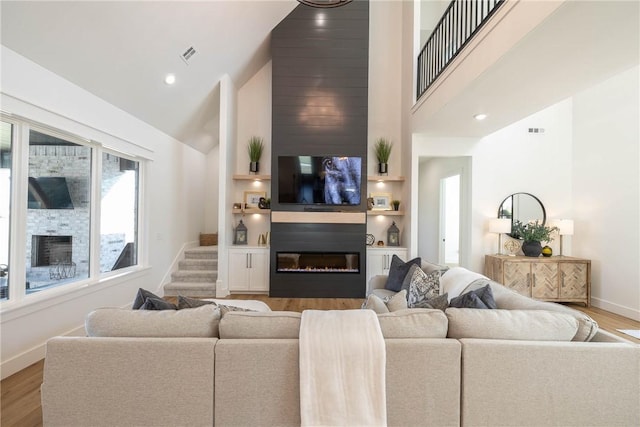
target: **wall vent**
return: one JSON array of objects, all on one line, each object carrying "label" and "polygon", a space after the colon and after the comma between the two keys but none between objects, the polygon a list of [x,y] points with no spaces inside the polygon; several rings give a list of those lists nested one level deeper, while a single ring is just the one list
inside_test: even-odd
[{"label": "wall vent", "polygon": [[545,131],[545,129],[543,128],[528,128],[528,133],[535,133],[533,134],[544,133]]},{"label": "wall vent", "polygon": [[195,55],[196,51],[194,47],[192,46],[191,46],[181,55],[181,59],[188,65],[189,64],[189,60]]}]

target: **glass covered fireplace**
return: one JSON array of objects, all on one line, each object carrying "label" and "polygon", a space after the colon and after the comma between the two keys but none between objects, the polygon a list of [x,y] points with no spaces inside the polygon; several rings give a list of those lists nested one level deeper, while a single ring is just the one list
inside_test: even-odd
[{"label": "glass covered fireplace", "polygon": [[276,255],[276,272],[282,273],[360,273],[360,264],[359,253],[353,252],[278,252]]}]

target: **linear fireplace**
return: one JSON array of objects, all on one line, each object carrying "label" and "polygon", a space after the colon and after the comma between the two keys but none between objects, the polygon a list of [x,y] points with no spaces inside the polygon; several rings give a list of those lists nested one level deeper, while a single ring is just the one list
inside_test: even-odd
[{"label": "linear fireplace", "polygon": [[277,272],[292,273],[360,273],[359,257],[359,253],[343,253],[311,252],[278,252],[276,255],[276,268]]},{"label": "linear fireplace", "polygon": [[365,278],[366,274],[365,259],[365,244],[366,224],[281,223],[276,221],[271,223],[270,297],[313,298],[363,298],[365,294]]}]

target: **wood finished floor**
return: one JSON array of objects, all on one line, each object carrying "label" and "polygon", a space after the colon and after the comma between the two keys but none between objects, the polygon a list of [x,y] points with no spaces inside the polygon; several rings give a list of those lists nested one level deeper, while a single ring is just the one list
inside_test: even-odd
[{"label": "wood finished floor", "polygon": [[[1,395],[0,418],[0,427],[35,427],[42,426],[42,411],[40,403],[40,388],[42,381],[44,361],[40,361],[7,378],[0,383]],[[318,299],[271,298],[265,295],[232,295],[229,299],[251,299],[265,301],[273,311],[294,311],[301,312],[307,309],[333,310],[352,309],[359,308],[364,300],[360,299],[334,299],[330,298]],[[640,322],[636,321],[593,307],[586,308],[579,305],[570,306],[586,313],[599,323],[600,328],[639,344],[640,340],[631,337],[617,332],[616,329],[640,329]]]}]

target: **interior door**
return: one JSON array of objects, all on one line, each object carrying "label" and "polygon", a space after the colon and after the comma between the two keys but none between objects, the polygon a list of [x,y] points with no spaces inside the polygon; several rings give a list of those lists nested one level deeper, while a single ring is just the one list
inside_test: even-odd
[{"label": "interior door", "polygon": [[440,181],[440,238],[439,263],[453,267],[459,265],[460,261],[460,217],[461,177],[459,173],[442,179]]}]

